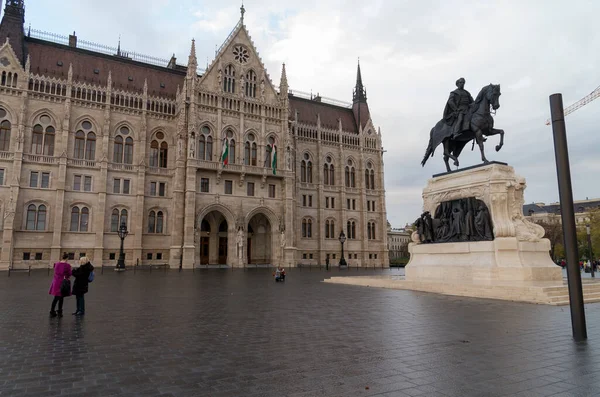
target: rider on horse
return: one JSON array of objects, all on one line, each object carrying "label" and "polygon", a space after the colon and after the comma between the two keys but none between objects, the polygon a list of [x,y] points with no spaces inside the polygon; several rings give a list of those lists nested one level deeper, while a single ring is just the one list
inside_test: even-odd
[{"label": "rider on horse", "polygon": [[463,131],[469,129],[469,118],[464,116],[466,116],[470,106],[474,101],[470,93],[464,89],[465,79],[461,77],[456,82],[457,89],[451,92],[443,114],[443,119],[448,125],[453,127],[453,139]]}]

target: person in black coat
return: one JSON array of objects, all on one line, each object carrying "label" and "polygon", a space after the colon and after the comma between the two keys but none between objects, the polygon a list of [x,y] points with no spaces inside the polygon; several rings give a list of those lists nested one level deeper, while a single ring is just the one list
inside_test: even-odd
[{"label": "person in black coat", "polygon": [[80,316],[85,314],[85,309],[84,294],[88,292],[89,281],[90,273],[92,273],[94,268],[88,258],[84,256],[80,258],[80,264],[79,268],[73,270],[72,274],[75,278],[72,290],[72,294],[76,296],[76,311],[71,314]]}]

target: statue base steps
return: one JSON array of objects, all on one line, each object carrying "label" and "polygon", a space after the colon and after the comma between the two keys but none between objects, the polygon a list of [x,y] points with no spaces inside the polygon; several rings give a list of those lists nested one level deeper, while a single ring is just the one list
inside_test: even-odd
[{"label": "statue base steps", "polygon": [[[423,277],[417,281],[406,280],[403,276],[387,275],[383,276],[362,276],[332,277],[323,281],[327,283],[415,291],[447,295],[501,300],[540,304],[553,305],[557,306],[569,304],[568,288],[565,280],[549,281],[521,281],[479,280],[466,281],[454,279],[443,281],[436,278],[429,280]],[[600,280],[582,279],[584,303],[591,303],[600,302]]]}]

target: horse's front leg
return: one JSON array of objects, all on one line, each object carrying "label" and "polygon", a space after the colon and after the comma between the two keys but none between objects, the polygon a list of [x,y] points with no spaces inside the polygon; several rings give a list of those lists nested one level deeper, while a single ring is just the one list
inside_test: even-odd
[{"label": "horse's front leg", "polygon": [[484,149],[483,139],[483,135],[482,131],[479,129],[475,131],[475,138],[478,145],[480,149],[482,162],[485,163],[489,163],[489,162],[485,156]]},{"label": "horse's front leg", "polygon": [[504,141],[504,131],[500,129],[492,129],[492,134],[489,135],[493,135],[500,134],[500,140],[499,144],[495,147],[496,151],[498,151],[503,147]]}]

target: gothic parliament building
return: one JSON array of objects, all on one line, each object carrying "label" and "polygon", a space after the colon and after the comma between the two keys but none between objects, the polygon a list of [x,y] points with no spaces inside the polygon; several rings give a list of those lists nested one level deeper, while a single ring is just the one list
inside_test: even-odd
[{"label": "gothic parliament building", "polygon": [[344,256],[351,266],[388,266],[388,260],[382,138],[371,119],[359,66],[352,104],[342,104],[316,96],[306,96],[289,89],[284,64],[278,87],[270,79],[245,26],[243,15],[206,70],[199,70],[193,39],[187,65],[177,65],[175,56],[162,64],[153,58],[77,40],[75,33],[67,37],[24,29],[25,8],[23,0],[7,0],[0,25],[0,222],[2,238],[0,268],[46,267],[67,252],[72,260],[87,255],[95,265],[114,265],[120,250],[119,228],[126,227],[128,234],[124,240],[127,267],[137,264],[168,264],[171,268],[219,264],[237,267],[259,265],[308,266],[329,262],[337,266],[341,257],[340,234],[345,233]]}]

